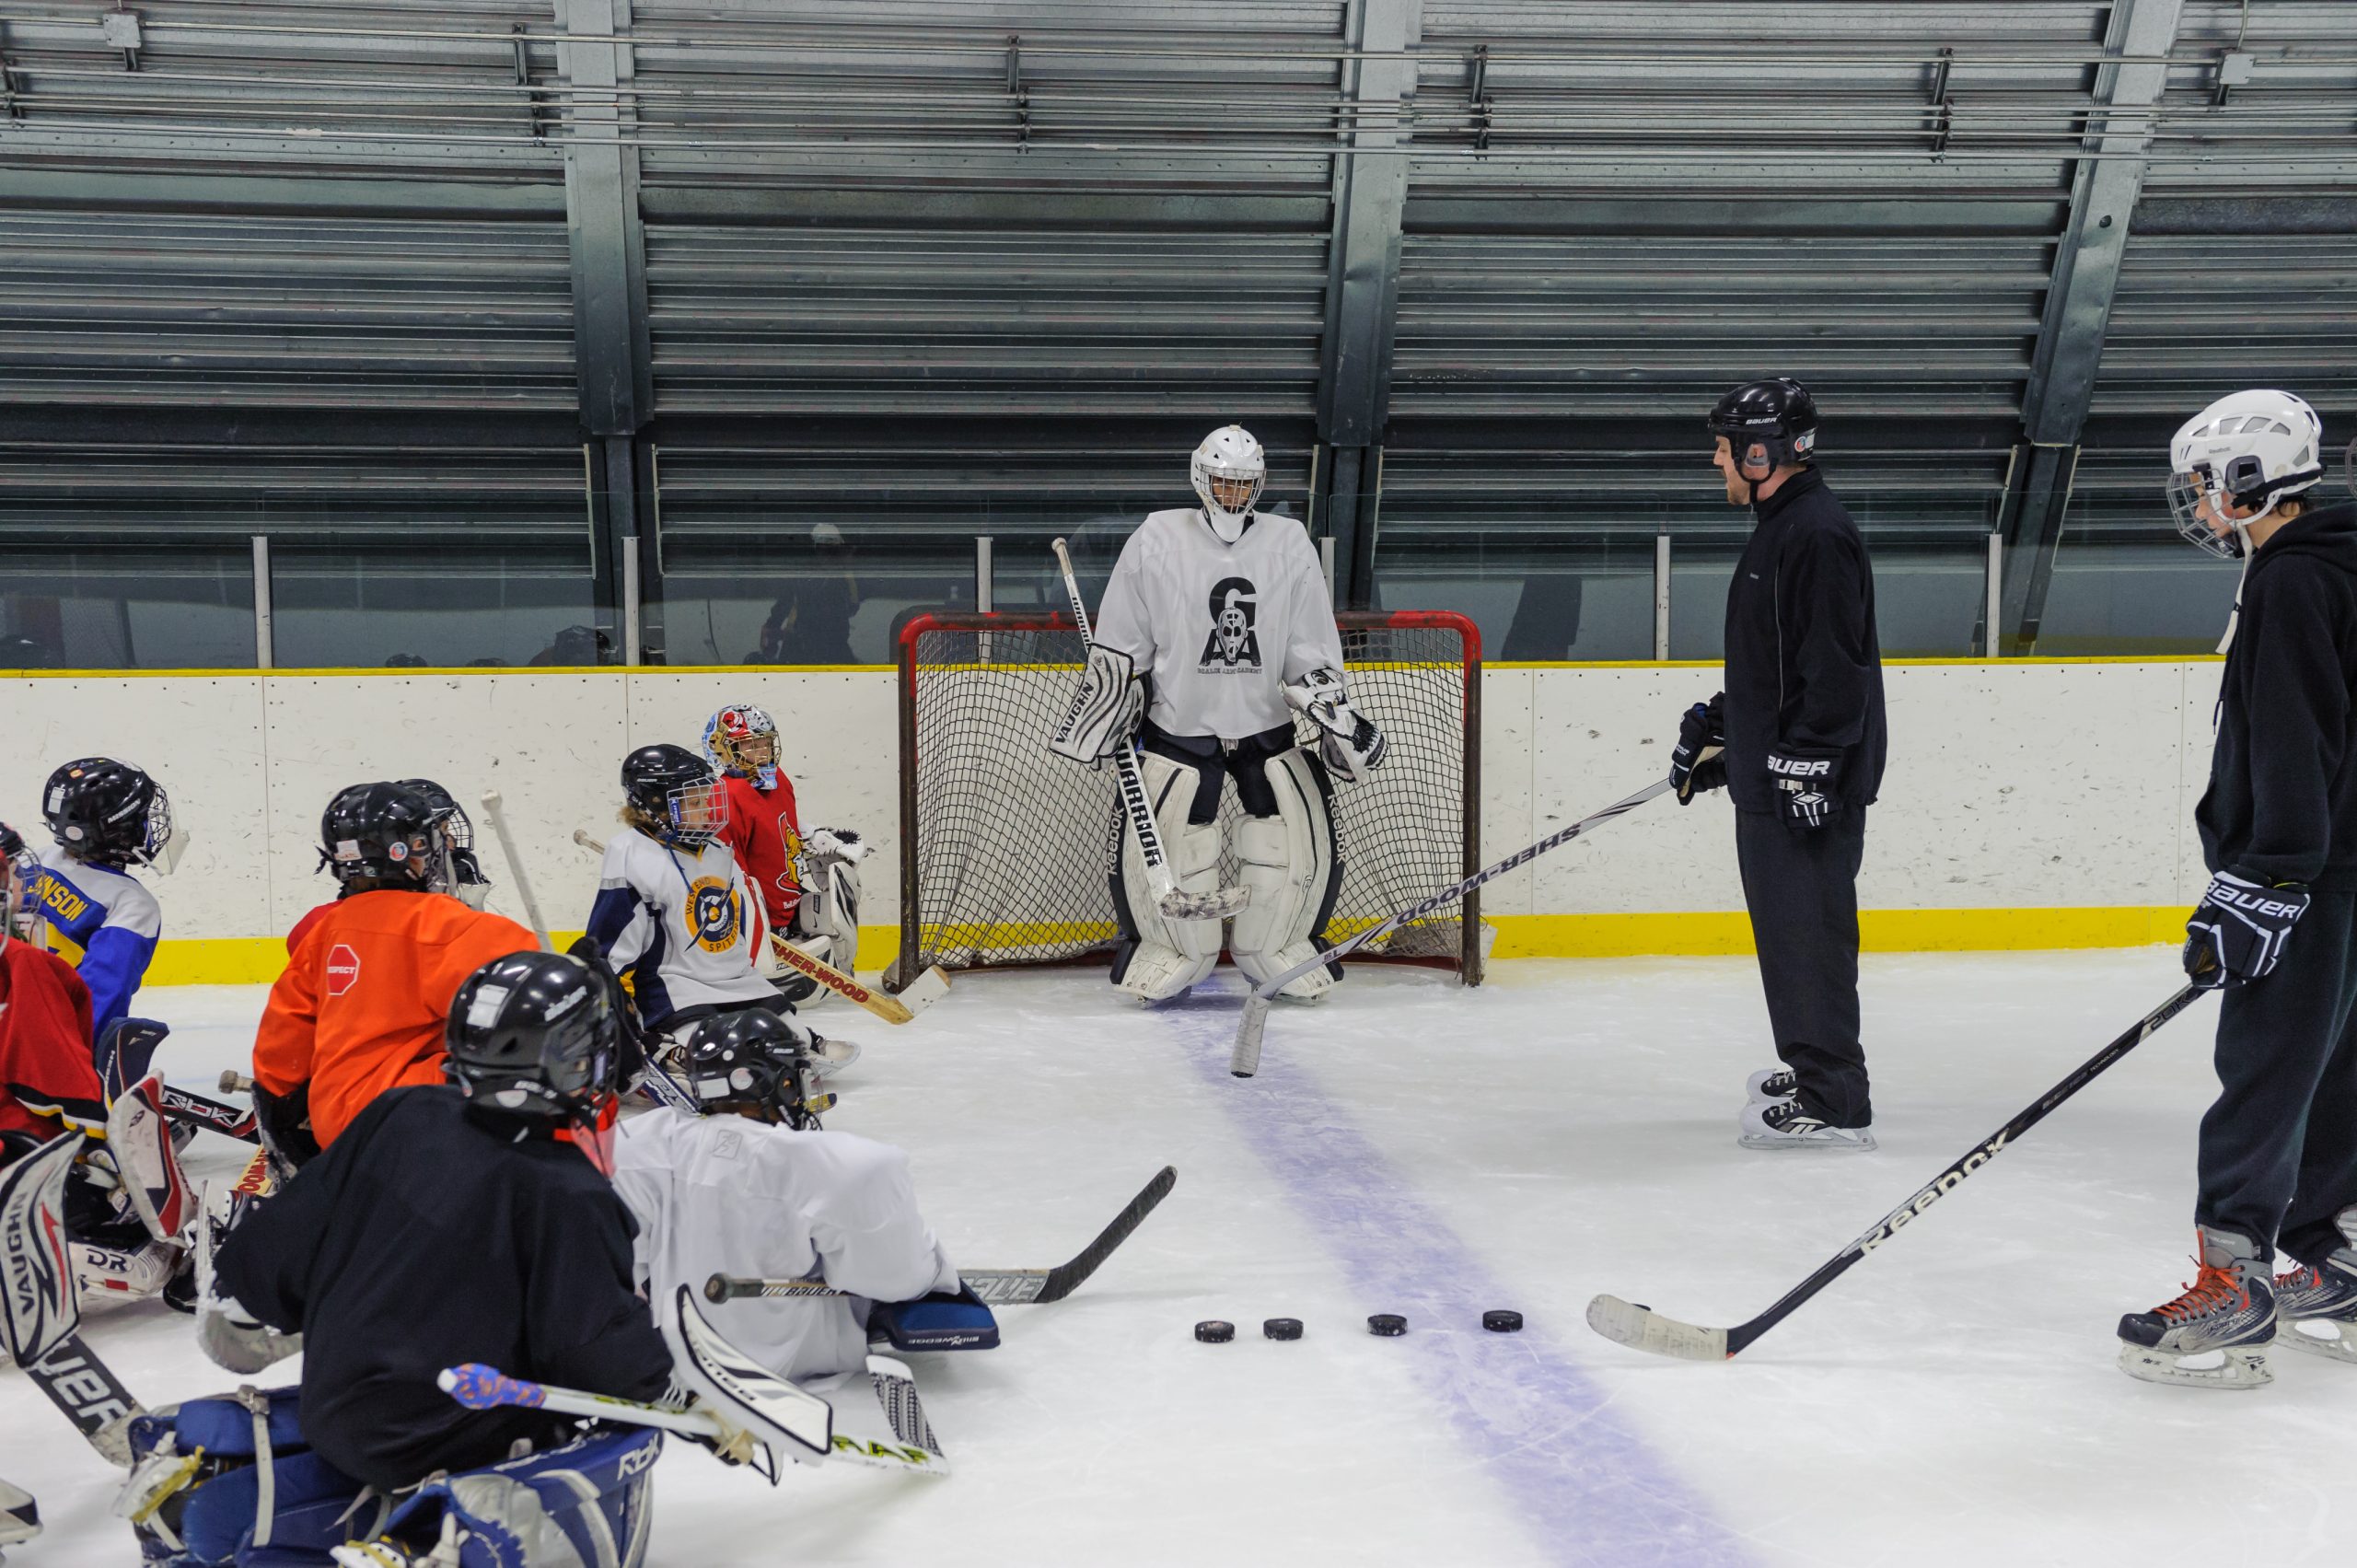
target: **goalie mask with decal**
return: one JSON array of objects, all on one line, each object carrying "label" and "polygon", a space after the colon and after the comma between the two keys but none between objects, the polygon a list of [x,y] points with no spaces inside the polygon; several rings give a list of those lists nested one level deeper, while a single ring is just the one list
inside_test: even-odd
[{"label": "goalie mask with decal", "polygon": [[707,723],[702,737],[704,755],[716,770],[731,776],[750,779],[763,794],[775,789],[778,778],[779,739],[776,724],[763,708],[749,703],[734,703],[719,709]]}]

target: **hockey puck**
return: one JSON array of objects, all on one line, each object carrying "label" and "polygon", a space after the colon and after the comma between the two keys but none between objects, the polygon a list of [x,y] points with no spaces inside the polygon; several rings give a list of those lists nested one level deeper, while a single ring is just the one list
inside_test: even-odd
[{"label": "hockey puck", "polygon": [[1197,1323],[1194,1328],[1194,1337],[1200,1342],[1207,1343],[1224,1343],[1231,1342],[1235,1336],[1235,1326],[1229,1322],[1219,1320],[1205,1320]]},{"label": "hockey puck", "polygon": [[1517,1332],[1524,1327],[1523,1314],[1512,1309],[1490,1309],[1483,1312],[1481,1320],[1484,1330],[1495,1332]]},{"label": "hockey puck", "polygon": [[1289,1318],[1272,1318],[1263,1321],[1264,1337],[1273,1341],[1298,1341],[1303,1337],[1304,1326],[1300,1319]]},{"label": "hockey puck", "polygon": [[1407,1321],[1403,1316],[1385,1313],[1373,1315],[1367,1319],[1369,1333],[1384,1337],[1395,1337],[1402,1335],[1407,1331]]}]

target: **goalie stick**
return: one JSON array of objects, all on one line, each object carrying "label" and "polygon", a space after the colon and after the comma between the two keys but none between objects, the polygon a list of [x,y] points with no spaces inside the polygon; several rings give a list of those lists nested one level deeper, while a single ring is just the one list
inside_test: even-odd
[{"label": "goalie stick", "polygon": [[1631,1348],[1679,1359],[1712,1361],[1730,1360],[1986,1165],[2012,1143],[2180,1013],[2202,993],[2190,984],[2178,991],[1883,1218],[1762,1313],[1731,1329],[1706,1328],[1685,1323],[1609,1295],[1597,1295],[1587,1308],[1587,1322],[1598,1334]]},{"label": "goalie stick", "polygon": [[[1165,1167],[1085,1249],[1057,1268],[961,1271],[961,1282],[984,1302],[992,1306],[1049,1303],[1061,1300],[1085,1283],[1176,1187],[1176,1167]],[[823,1281],[745,1278],[715,1273],[705,1282],[704,1296],[714,1303],[745,1298],[798,1298],[840,1296],[851,1294],[827,1285]]]},{"label": "goalie stick", "polygon": [[[1249,900],[1249,889],[1243,887],[1223,888],[1207,894],[1191,894],[1179,889],[1167,862],[1151,806],[1148,802],[1133,743],[1124,738],[1114,754],[1121,806],[1138,839],[1149,887],[1163,915],[1172,920],[1228,919],[1240,912]],[[1075,626],[1085,644],[1092,638],[1091,623],[1076,579],[1066,540],[1060,537],[1051,542],[1059,564]]]},{"label": "goalie stick", "polygon": [[259,1142],[255,1115],[250,1108],[242,1109],[168,1084],[159,1084],[160,1109],[168,1118],[250,1144]]},{"label": "goalie stick", "polygon": [[1351,952],[1404,924],[1418,921],[1558,846],[1622,815],[1673,787],[1666,778],[1569,826],[1466,879],[1401,911],[1260,984],[1248,994],[1231,1054],[1230,1074],[1247,1079],[1258,1072],[1266,1020],[1276,994],[1287,984],[1316,969],[1336,961]]},{"label": "goalie stick", "polygon": [[558,950],[549,935],[513,841],[505,825],[502,797],[497,790],[483,792],[481,799],[491,831],[497,840],[530,928],[544,951],[554,952]]}]

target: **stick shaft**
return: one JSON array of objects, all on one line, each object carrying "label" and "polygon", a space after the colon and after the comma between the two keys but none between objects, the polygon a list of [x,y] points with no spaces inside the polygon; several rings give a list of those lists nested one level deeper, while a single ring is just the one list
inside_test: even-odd
[{"label": "stick shaft", "polygon": [[[1157,827],[1146,796],[1132,746],[1125,740],[1117,750],[1115,760],[1120,796],[1139,842],[1150,886],[1158,900],[1176,890],[1175,876],[1168,867]],[[1065,540],[1059,538],[1052,541],[1075,625],[1085,644],[1094,636]]]},{"label": "stick shaft", "polygon": [[770,937],[772,953],[781,963],[884,1020],[896,1025],[911,1022],[913,1016],[910,1008],[897,998],[870,990],[852,977],[803,952],[782,935],[772,932]]},{"label": "stick shaft", "polygon": [[499,841],[503,855],[530,927],[545,951],[556,951],[540,911],[513,840],[505,824],[501,795],[496,791],[487,791],[481,797],[491,830]]}]

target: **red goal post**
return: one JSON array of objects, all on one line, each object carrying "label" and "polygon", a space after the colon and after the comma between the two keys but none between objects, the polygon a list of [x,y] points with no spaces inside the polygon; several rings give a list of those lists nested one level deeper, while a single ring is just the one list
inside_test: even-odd
[{"label": "red goal post", "polygon": [[[1046,749],[1080,675],[1085,649],[1069,615],[1043,610],[918,615],[899,633],[902,947],[887,981],[895,988],[934,963],[954,970],[1070,961],[1109,951],[1118,933],[1108,870],[1116,839],[1114,772],[1088,770]],[[1327,937],[1336,942],[1479,870],[1480,633],[1468,617],[1443,611],[1340,612],[1352,701],[1386,733],[1389,756],[1361,785],[1335,784],[1333,811],[1344,869]],[[1483,945],[1476,895],[1353,955],[1448,966],[1470,986],[1481,981]],[[1222,810],[1229,828],[1238,810],[1231,786]],[[1222,882],[1237,875],[1231,851]]]}]

